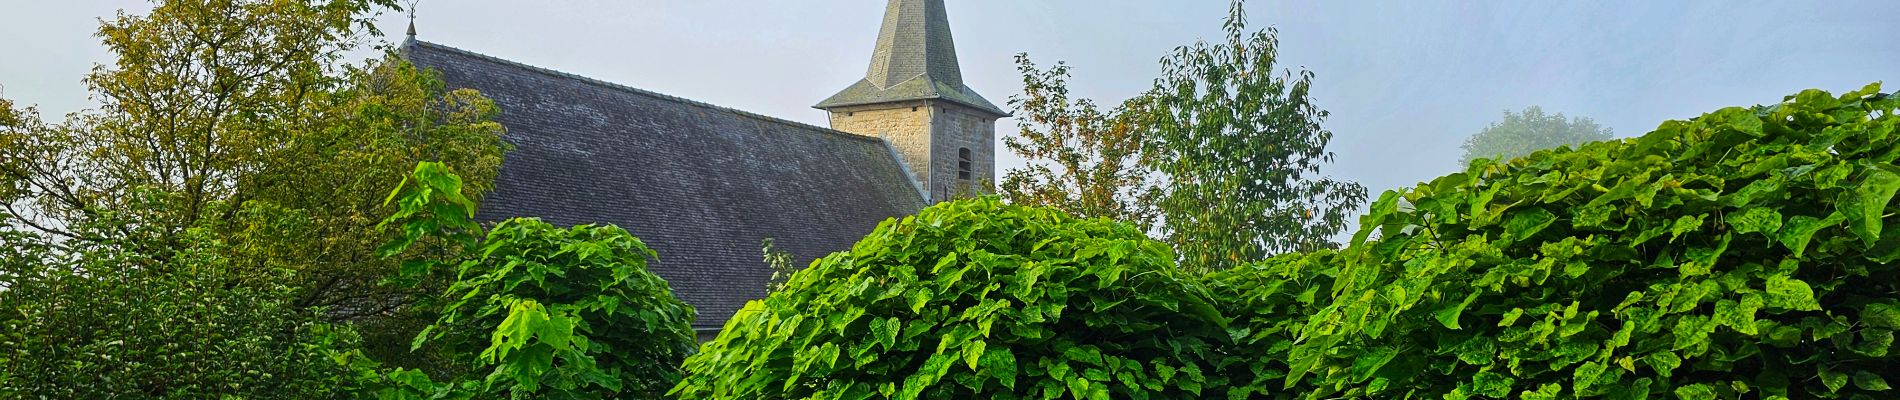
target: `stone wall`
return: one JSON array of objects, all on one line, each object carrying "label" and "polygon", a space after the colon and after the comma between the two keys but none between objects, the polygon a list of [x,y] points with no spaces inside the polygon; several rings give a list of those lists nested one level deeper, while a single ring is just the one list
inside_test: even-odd
[{"label": "stone wall", "polygon": [[[942,101],[922,100],[832,109],[830,117],[832,128],[841,131],[884,139],[897,150],[919,186],[928,192],[931,200],[940,201],[971,189],[989,189],[994,183],[995,119],[976,109]],[[972,177],[968,181],[959,179],[959,152],[967,147],[972,153]]]},{"label": "stone wall", "polygon": [[[939,161],[932,168],[932,185],[928,187],[932,192],[932,200],[940,200],[966,194],[971,190],[988,190],[994,183],[994,167],[995,119],[975,109],[950,103],[938,103],[932,121],[937,135],[933,145],[933,152]],[[968,148],[972,153],[972,177],[968,180],[959,179],[959,150]]]},{"label": "stone wall", "polygon": [[845,132],[884,139],[894,147],[902,157],[905,164],[919,185],[928,187],[929,176],[919,172],[927,171],[932,160],[930,136],[932,118],[926,101],[916,101],[840,108],[831,110],[830,121],[833,129]]}]

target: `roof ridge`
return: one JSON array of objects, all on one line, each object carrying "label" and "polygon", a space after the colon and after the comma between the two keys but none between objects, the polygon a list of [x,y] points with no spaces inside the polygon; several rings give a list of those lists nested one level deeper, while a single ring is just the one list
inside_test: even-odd
[{"label": "roof ridge", "polygon": [[742,116],[795,127],[809,129],[824,133],[860,140],[882,142],[882,139],[840,131],[834,129],[738,109],[638,88],[622,84],[537,66],[437,43],[419,40],[410,40],[405,43],[405,47],[429,47],[532,71],[557,77],[575,80],[590,84],[640,95],[733,113]]}]

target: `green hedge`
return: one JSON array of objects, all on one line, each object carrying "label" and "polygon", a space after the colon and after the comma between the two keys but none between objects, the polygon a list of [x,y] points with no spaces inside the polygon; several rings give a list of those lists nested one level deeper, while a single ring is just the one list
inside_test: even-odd
[{"label": "green hedge", "polygon": [[1197,279],[1175,270],[1172,251],[1130,226],[1103,220],[1079,220],[1055,210],[1004,205],[992,197],[939,204],[907,218],[885,222],[850,250],[822,258],[790,278],[785,289],[744,307],[717,337],[684,363],[687,377],[672,392],[684,399],[972,399],[1014,399],[1065,396],[1092,399],[1165,399],[1222,397],[1227,383],[1211,369],[1226,358],[1217,351],[1225,323]]},{"label": "green hedge", "polygon": [[[1388,192],[1375,204],[1349,248],[1288,276],[1326,275],[1317,307],[1292,336],[1285,386],[1314,398],[1361,396],[1380,398],[1681,398],[1895,398],[1888,381],[1900,378],[1893,348],[1894,330],[1900,329],[1900,224],[1891,201],[1900,185],[1897,98],[1880,95],[1877,85],[1838,96],[1810,89],[1771,107],[1721,109],[1689,121],[1671,121],[1639,138],[1547,151],[1502,163],[1479,161],[1468,169],[1401,192]],[[1300,300],[1283,296],[1264,303],[1305,311]],[[1284,329],[1283,321],[1268,318],[1263,325]]]},{"label": "green hedge", "polygon": [[1722,109],[1688,121],[1670,121],[1642,137],[1553,150],[1506,162],[1478,161],[1467,170],[1380,198],[1346,249],[1284,255],[1197,278],[1176,271],[1169,251],[1127,226],[980,199],[940,204],[902,221],[889,221],[850,251],[822,259],[794,276],[786,290],[748,306],[683,366],[688,375],[672,392],[684,398],[1279,398],[1774,399],[1895,397],[1894,331],[1900,328],[1900,222],[1892,198],[1900,188],[1899,99],[1871,87],[1839,96],[1809,90],[1772,106]]}]

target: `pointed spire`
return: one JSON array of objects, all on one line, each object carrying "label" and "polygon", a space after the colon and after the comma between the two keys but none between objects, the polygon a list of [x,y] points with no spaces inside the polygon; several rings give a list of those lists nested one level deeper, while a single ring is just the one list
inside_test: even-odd
[{"label": "pointed spire", "polygon": [[890,0],[867,76],[871,82],[883,88],[888,88],[921,75],[927,75],[938,82],[954,85],[963,83],[943,0]]},{"label": "pointed spire", "polygon": [[849,106],[926,99],[944,99],[1002,116],[1008,115],[966,86],[962,77],[944,0],[889,0],[870,66],[865,79],[815,106],[822,109]]},{"label": "pointed spire", "polygon": [[409,8],[406,10],[408,15],[408,24],[406,34],[409,40],[413,41],[417,35],[415,23],[416,17],[416,11],[419,0],[413,0],[409,2]]}]

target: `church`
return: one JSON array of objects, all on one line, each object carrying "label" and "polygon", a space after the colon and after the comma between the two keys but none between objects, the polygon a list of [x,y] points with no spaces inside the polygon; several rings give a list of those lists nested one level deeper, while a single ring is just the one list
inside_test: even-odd
[{"label": "church", "polygon": [[928,204],[987,187],[994,179],[996,121],[1009,114],[964,85],[943,0],[889,0],[866,76],[813,106],[829,113],[829,127],[814,126],[560,72],[415,38],[413,26],[400,53],[417,66],[437,71],[450,89],[473,88],[496,102],[502,111],[495,119],[507,129],[504,139],[513,146],[477,216],[484,221],[533,216],[555,225],[612,224],[628,230],[660,254],[649,268],[669,282],[676,295],[699,311],[694,328],[703,340],[715,334],[745,302],[763,297],[772,271],[762,259],[761,242],[769,237],[801,267],[812,260],[849,247],[885,219],[913,214]]}]

